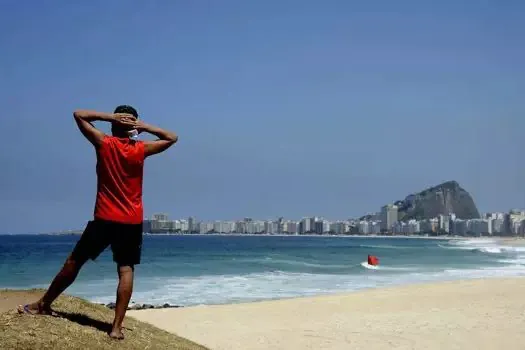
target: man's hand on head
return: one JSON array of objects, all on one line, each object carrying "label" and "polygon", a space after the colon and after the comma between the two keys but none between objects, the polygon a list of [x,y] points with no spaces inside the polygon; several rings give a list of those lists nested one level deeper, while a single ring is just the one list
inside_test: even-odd
[{"label": "man's hand on head", "polygon": [[147,132],[150,126],[142,121],[137,119],[134,123],[134,127],[133,128],[138,131],[139,134],[146,131]]},{"label": "man's hand on head", "polygon": [[116,113],[112,115],[112,122],[116,124],[117,125],[127,128],[135,128],[135,125],[137,121],[136,117],[130,114],[120,113]]}]

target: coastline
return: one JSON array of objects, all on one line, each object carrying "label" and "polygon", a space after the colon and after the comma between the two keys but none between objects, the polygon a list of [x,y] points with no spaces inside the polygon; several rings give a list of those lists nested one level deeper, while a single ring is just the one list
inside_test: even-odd
[{"label": "coastline", "polygon": [[204,237],[208,236],[229,237],[241,237],[245,236],[250,237],[307,237],[354,238],[369,238],[392,239],[417,239],[440,240],[496,240],[500,242],[507,243],[518,242],[516,243],[525,245],[525,237],[517,236],[474,236],[440,235],[442,236],[420,235],[416,234],[412,235],[381,235],[343,234],[339,235],[333,234],[253,234],[223,233],[190,234],[188,233],[143,233],[147,236],[191,236]]},{"label": "coastline", "polygon": [[369,348],[373,349],[414,348],[436,349],[451,348],[493,349],[503,347],[507,349],[521,349],[525,341],[523,308],[525,310],[525,277],[501,279],[483,279],[408,285],[404,286],[380,288],[333,295],[275,300],[236,304],[186,307],[177,309],[168,309],[129,311],[128,315],[207,346],[213,349],[328,349]]},{"label": "coastline", "polygon": [[231,233],[223,234],[219,233],[199,234],[175,233],[144,233],[144,235],[151,236],[199,236],[204,237],[208,236],[231,237],[241,237],[245,236],[250,237],[316,237],[323,238],[321,237],[340,238],[382,238],[405,239],[422,239],[445,240],[451,240],[458,239],[460,240],[482,238],[494,238],[492,237],[473,237],[451,236],[437,236],[415,235],[345,235],[325,234],[321,235],[317,234],[243,234]]},{"label": "coastline", "polygon": [[[433,236],[429,234],[396,235],[380,235],[376,234],[372,235],[354,234],[263,234],[217,233],[156,233],[144,232],[143,235],[148,236],[188,236],[205,237],[209,236],[226,237],[291,237],[346,238],[368,238],[391,239],[415,239],[438,240],[478,240],[482,239],[491,240],[497,240],[503,243],[515,243],[521,245],[525,245],[525,236],[467,236],[447,235]],[[84,231],[77,231],[73,232],[45,233],[9,234],[11,233],[0,233],[0,236],[80,236]]]}]

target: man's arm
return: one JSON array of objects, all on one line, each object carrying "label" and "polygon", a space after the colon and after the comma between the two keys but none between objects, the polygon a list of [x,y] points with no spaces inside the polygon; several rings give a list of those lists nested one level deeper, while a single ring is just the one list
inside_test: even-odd
[{"label": "man's arm", "polygon": [[91,122],[96,121],[106,121],[111,122],[115,120],[113,114],[100,112],[89,110],[76,110],[73,115],[78,127],[84,136],[96,147],[97,147],[101,144],[105,134],[101,131],[94,127]]},{"label": "man's arm", "polygon": [[140,122],[140,131],[145,131],[159,138],[158,140],[152,141],[144,141],[145,149],[145,157],[160,153],[166,150],[178,141],[178,137],[175,133],[162,129],[158,127],[146,124]]}]

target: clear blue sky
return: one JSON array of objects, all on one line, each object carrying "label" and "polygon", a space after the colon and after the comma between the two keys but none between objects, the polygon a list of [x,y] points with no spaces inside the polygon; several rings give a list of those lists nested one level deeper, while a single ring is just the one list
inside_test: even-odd
[{"label": "clear blue sky", "polygon": [[149,160],[145,171],[144,198],[147,216],[162,210],[177,218],[193,215],[202,220],[235,219],[250,216],[263,219],[285,216],[292,219],[316,214],[331,219],[348,218],[378,210],[381,205],[445,180],[456,180],[472,194],[481,211],[504,210],[525,206],[524,132],[525,128],[525,22],[523,1],[315,1],[222,1],[4,1],[0,6],[0,126],[4,147],[0,155],[0,232],[23,233],[82,227],[92,214],[96,187],[94,151],[78,132],[71,115],[76,107],[111,111],[117,104],[133,104],[146,121],[176,131],[181,141],[167,153]]}]

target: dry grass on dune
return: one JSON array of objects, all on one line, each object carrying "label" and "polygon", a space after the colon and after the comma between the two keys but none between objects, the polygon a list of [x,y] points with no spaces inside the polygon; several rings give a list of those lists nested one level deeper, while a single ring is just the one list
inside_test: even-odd
[{"label": "dry grass on dune", "polygon": [[17,304],[30,302],[41,296],[42,292],[38,290],[24,291],[18,291],[0,290],[0,349],[15,349],[19,350],[40,349],[124,349],[128,350],[141,349],[158,349],[205,350],[206,348],[185,339],[129,317],[124,320],[124,332],[126,339],[119,341],[111,339],[106,333],[110,330],[114,312],[101,305],[93,304],[81,299],[69,296],[61,296],[52,306],[57,315],[47,316],[19,315],[16,310]]}]

